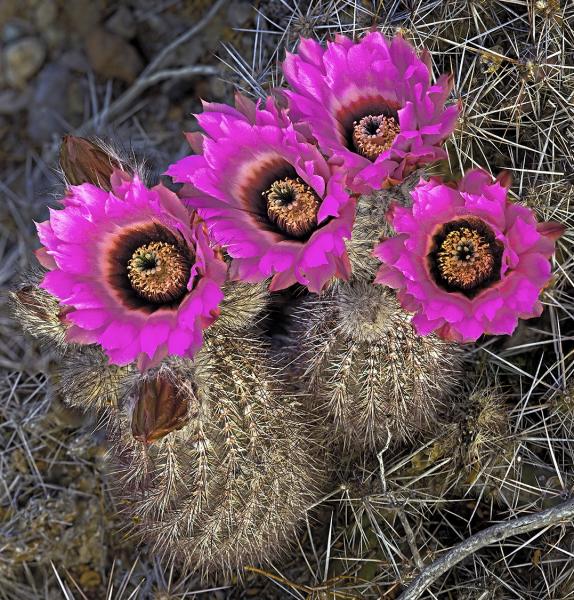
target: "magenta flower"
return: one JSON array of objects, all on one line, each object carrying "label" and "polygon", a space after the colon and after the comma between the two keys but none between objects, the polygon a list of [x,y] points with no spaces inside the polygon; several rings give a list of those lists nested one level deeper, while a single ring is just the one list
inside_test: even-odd
[{"label": "magenta flower", "polygon": [[401,180],[414,168],[447,157],[440,145],[453,130],[460,109],[455,105],[445,108],[445,102],[452,88],[452,79],[444,75],[431,87],[427,51],[420,59],[411,45],[398,35],[390,41],[378,32],[370,32],[356,43],[344,36],[338,36],[324,48],[312,39],[301,39],[297,54],[288,54],[283,64],[284,75],[292,90],[284,92],[288,98],[291,118],[298,123],[307,125],[323,151],[339,160],[350,175],[349,184],[353,191],[361,193],[379,189]]},{"label": "magenta flower", "polygon": [[412,193],[414,203],[411,209],[394,207],[390,220],[398,235],[384,241],[376,247],[374,253],[383,263],[375,281],[398,289],[398,298],[404,309],[416,313],[412,321],[418,333],[425,336],[435,330],[441,337],[461,342],[475,341],[481,334],[512,334],[519,318],[526,319],[538,316],[543,312],[539,295],[551,278],[550,258],[554,251],[555,241],[564,231],[560,224],[550,222],[538,223],[531,209],[509,202],[506,188],[482,170],[471,170],[454,188],[436,179],[426,182],[421,180]]},{"label": "magenta flower", "polygon": [[41,286],[69,308],[65,317],[69,325],[66,338],[73,343],[100,343],[112,363],[123,365],[137,360],[141,370],[155,364],[168,355],[192,357],[202,344],[202,330],[212,323],[218,314],[218,305],[223,296],[220,287],[225,279],[226,265],[209,244],[205,226],[184,207],[176,195],[161,185],[148,190],[136,175],[132,178],[118,170],[111,176],[111,193],[88,183],[70,187],[68,194],[62,201],[63,210],[51,210],[49,220],[36,225],[43,248],[38,251],[39,261],[48,269]]},{"label": "magenta flower", "polygon": [[206,103],[205,112],[196,117],[207,135],[195,134],[187,137],[195,150],[203,153],[184,158],[170,167],[168,172],[176,181],[187,183],[181,193],[184,201],[196,208],[207,224],[214,239],[225,248],[233,260],[229,271],[233,278],[249,281],[260,281],[272,275],[271,290],[283,289],[297,282],[318,293],[331,277],[348,278],[351,271],[344,240],[350,237],[356,204],[345,191],[342,173],[331,168],[316,147],[306,142],[270,100],[264,109],[239,96],[237,108]]}]

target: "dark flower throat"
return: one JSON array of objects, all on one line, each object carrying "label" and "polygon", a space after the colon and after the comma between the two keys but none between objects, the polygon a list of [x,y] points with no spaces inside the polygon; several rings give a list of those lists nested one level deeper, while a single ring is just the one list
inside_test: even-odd
[{"label": "dark flower throat", "polygon": [[115,240],[108,257],[108,279],[110,284],[116,291],[125,305],[132,309],[139,309],[150,314],[161,308],[176,308],[187,294],[191,269],[194,263],[194,252],[184,240],[162,224],[153,223],[149,225],[131,228],[121,233]]},{"label": "dark flower throat", "polygon": [[500,279],[503,250],[503,245],[497,240],[490,226],[480,219],[469,217],[449,222],[443,225],[433,237],[433,248],[428,257],[429,268],[433,278],[438,285],[449,292],[459,292],[471,298]]}]

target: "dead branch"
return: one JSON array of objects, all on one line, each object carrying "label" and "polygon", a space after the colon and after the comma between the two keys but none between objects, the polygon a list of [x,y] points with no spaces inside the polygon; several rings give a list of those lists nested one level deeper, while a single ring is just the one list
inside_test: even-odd
[{"label": "dead branch", "polygon": [[454,566],[480,549],[510,537],[526,533],[540,528],[553,526],[565,521],[571,521],[574,517],[574,497],[564,503],[541,512],[529,515],[494,525],[471,536],[447,552],[439,559],[429,565],[421,572],[401,595],[397,600],[416,600],[433,583],[442,575]]}]

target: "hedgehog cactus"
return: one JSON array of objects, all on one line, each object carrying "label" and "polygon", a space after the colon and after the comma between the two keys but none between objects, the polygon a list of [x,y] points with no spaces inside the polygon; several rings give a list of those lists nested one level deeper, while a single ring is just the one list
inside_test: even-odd
[{"label": "hedgehog cactus", "polygon": [[442,448],[444,455],[454,457],[451,467],[450,483],[456,487],[461,494],[468,493],[514,507],[522,490],[520,485],[522,463],[516,458],[520,443],[511,432],[511,417],[505,394],[497,387],[492,385],[488,387],[478,387],[459,401],[451,410],[452,425],[448,427],[439,444]]},{"label": "hedgehog cactus", "polygon": [[544,474],[544,467],[532,457],[525,461],[520,455],[524,453],[519,436],[512,432],[513,421],[507,395],[496,385],[485,386],[481,382],[472,391],[461,391],[457,402],[447,407],[440,415],[442,426],[436,433],[436,439],[423,450],[414,462],[417,475],[439,463],[446,464],[439,472],[426,477],[426,481],[435,496],[443,498],[472,496],[496,505],[514,510],[522,503],[527,505],[537,497],[534,490],[527,482]]},{"label": "hedgehog cactus", "polygon": [[[457,43],[434,54],[419,52],[402,36],[422,39],[416,20],[387,18],[387,26],[401,24],[392,40],[373,28],[361,36],[353,5],[352,38],[335,34],[326,44],[303,38],[293,45],[292,17],[268,64],[279,64],[278,56],[289,46],[282,68],[285,85],[274,96],[252,101],[236,93],[235,107],[206,101],[197,121],[201,130],[186,134],[193,152],[168,167],[173,185],[147,186],[139,170],[101,143],[66,136],[60,159],[68,189],[60,208],[38,227],[42,271],[13,291],[13,308],[24,329],[57,351],[57,363],[51,365],[52,387],[71,405],[97,414],[110,442],[108,477],[116,500],[136,537],[169,562],[209,575],[277,559],[290,544],[307,508],[317,503],[330,470],[331,451],[351,483],[340,486],[342,511],[331,523],[327,550],[312,553],[326,563],[322,585],[292,584],[297,594],[350,597],[341,588],[368,598],[375,587],[378,597],[418,598],[415,588],[460,542],[462,527],[472,535],[494,522],[554,503],[571,494],[572,387],[568,359],[572,309],[570,263],[564,260],[557,279],[555,247],[572,217],[568,197],[542,204],[534,184],[537,212],[519,202],[524,179],[568,171],[541,155],[530,165],[527,151],[543,132],[533,119],[515,130],[537,132],[506,147],[520,149],[505,166],[521,172],[518,196],[504,170],[495,180],[488,171],[503,160],[463,139],[470,133],[491,146],[502,138],[504,115],[541,93],[520,80],[520,96],[499,111],[488,110],[486,90],[510,98],[506,82],[521,63],[509,57],[496,86],[475,87],[474,53],[453,68]],[[503,594],[512,561],[539,566],[540,556],[522,560],[536,536],[506,555],[505,542],[453,567],[446,580],[426,585],[434,598],[458,589],[469,597]],[[343,26],[320,2],[301,12],[299,23],[316,21],[321,35]],[[431,28],[421,15],[427,36],[453,19],[436,6]],[[447,73],[433,82],[434,67],[456,73],[457,95],[471,102],[449,100],[456,80]],[[493,583],[485,575],[489,562],[495,564]],[[560,129],[553,113],[548,135]],[[448,151],[444,144],[454,131],[456,139]],[[460,22],[484,22],[473,14]],[[365,468],[357,478],[357,456]],[[477,167],[458,177],[468,163]],[[257,41],[266,33],[257,23]]]},{"label": "hedgehog cactus", "polygon": [[263,307],[266,295],[240,286],[226,298],[219,325],[209,330],[194,360],[173,358],[142,374],[135,367],[111,365],[99,347],[68,344],[58,364],[51,367],[54,387],[68,404],[98,413],[105,425],[111,445],[109,453],[109,480],[114,493],[142,540],[170,558],[206,572],[223,571],[227,573],[248,563],[271,560],[286,549],[308,506],[317,501],[325,475],[325,458],[319,460],[319,446],[314,437],[311,420],[301,405],[282,391],[285,386],[278,372],[270,368],[265,345],[246,332],[256,318],[255,306]]},{"label": "hedgehog cactus", "polygon": [[392,291],[359,281],[334,286],[324,297],[304,300],[294,311],[294,318],[297,323],[294,348],[300,357],[300,367],[308,378],[312,401],[321,414],[327,413],[345,444],[380,449],[391,441],[396,442],[411,438],[418,432],[431,428],[442,402],[456,384],[460,356],[454,346],[433,336],[418,337],[410,324],[410,315],[401,309]]},{"label": "hedgehog cactus", "polygon": [[[269,294],[264,285],[229,281],[221,283],[221,301],[216,312],[206,296],[193,295],[209,274],[209,263],[202,280],[201,265],[188,292],[181,291],[195,315],[205,311],[208,321],[185,320],[186,328],[201,330],[202,343],[190,353],[183,348],[160,360],[150,360],[156,352],[142,336],[140,349],[149,356],[142,363],[131,350],[129,360],[113,351],[127,341],[110,338],[108,346],[94,344],[92,323],[85,321],[71,325],[64,316],[90,307],[77,294],[101,283],[82,265],[78,279],[57,299],[42,288],[38,273],[13,294],[13,307],[25,329],[54,344],[59,359],[52,367],[53,388],[71,405],[97,414],[106,427],[110,444],[110,482],[143,540],[175,560],[206,571],[229,571],[254,561],[270,560],[287,546],[308,505],[317,500],[326,460],[319,461],[319,447],[308,429],[309,418],[295,399],[282,392],[282,377],[273,367],[256,323],[264,316]],[[105,218],[119,215],[123,226],[133,218],[124,214],[141,195],[144,188],[130,189],[119,201],[120,186],[131,186],[132,176],[118,180],[117,169],[128,170],[111,155],[108,160],[104,147],[88,141],[65,138],[62,164],[68,180],[76,183],[64,201],[64,210],[81,205],[73,200],[83,193],[91,208],[117,206],[95,224],[101,227]],[[164,301],[140,293],[112,315],[143,320],[140,325],[154,336],[162,335],[154,316],[177,319],[179,298],[169,296],[166,306],[156,307]],[[183,206],[161,189],[157,199],[148,198],[137,215],[145,220],[147,207],[168,209],[170,216],[155,227],[154,236],[162,226],[186,235]],[[72,240],[52,215],[54,226],[43,226],[53,271],[65,282],[63,243]],[[224,264],[207,245],[206,237],[188,256]],[[115,290],[112,282],[109,299],[125,296],[128,288]],[[146,291],[159,281],[157,267],[148,279]],[[109,163],[111,184],[101,184]],[[83,219],[88,213],[80,210],[69,218]],[[92,177],[89,186],[83,184],[81,177]],[[79,303],[68,306],[69,296]],[[183,247],[179,237],[172,246]],[[138,233],[148,231],[136,223]],[[219,282],[220,272],[211,270]],[[136,170],[132,181],[139,181]]]},{"label": "hedgehog cactus", "polygon": [[111,411],[109,425],[111,439],[112,479],[117,485],[115,494],[124,501],[126,513],[138,524],[136,532],[158,552],[185,562],[187,566],[207,572],[223,570],[229,572],[246,564],[272,560],[286,548],[307,506],[316,501],[322,477],[317,460],[318,447],[308,430],[301,407],[280,392],[277,376],[268,371],[262,346],[252,339],[209,337],[193,362],[181,359],[170,361],[143,376],[136,375],[119,408]]}]

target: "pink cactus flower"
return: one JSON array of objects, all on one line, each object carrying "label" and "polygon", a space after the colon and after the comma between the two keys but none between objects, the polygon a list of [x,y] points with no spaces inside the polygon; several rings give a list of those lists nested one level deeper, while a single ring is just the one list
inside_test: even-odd
[{"label": "pink cactus flower", "polygon": [[483,334],[512,334],[519,320],[540,316],[543,308],[538,296],[551,278],[550,258],[554,252],[555,241],[565,230],[560,224],[551,222],[538,223],[532,210],[508,201],[506,188],[483,170],[471,170],[455,188],[436,179],[426,182],[421,180],[413,192],[413,208],[393,207],[390,220],[398,235],[382,242],[375,249],[374,254],[383,262],[375,282],[396,288],[399,301],[406,310],[416,313],[411,321],[419,334],[426,335],[434,331],[443,338],[463,342],[474,341]]},{"label": "pink cactus flower", "polygon": [[202,330],[211,324],[218,315],[218,306],[223,296],[221,288],[226,276],[226,264],[209,244],[205,225],[191,215],[175,194],[161,185],[149,189],[138,179],[116,170],[112,175],[110,193],[89,183],[72,186],[62,202],[63,210],[50,210],[50,219],[36,226],[43,247],[37,253],[40,262],[49,270],[40,285],[68,308],[65,318],[69,326],[67,337],[70,342],[101,345],[113,364],[124,365],[137,360],[140,370],[156,364],[168,355],[192,357],[202,344]]},{"label": "pink cactus flower", "polygon": [[458,105],[444,107],[452,87],[452,77],[442,75],[435,85],[430,85],[430,59],[425,50],[420,59],[412,46],[398,35],[389,41],[380,32],[370,32],[357,42],[339,35],[324,48],[312,39],[301,39],[297,54],[288,54],[283,64],[284,75],[292,90],[284,92],[288,99],[290,116],[296,123],[307,125],[323,151],[340,161],[349,174],[349,185],[354,192],[364,193],[383,188],[401,180],[414,168],[447,157],[441,145],[454,128],[459,111]]},{"label": "pink cactus flower", "polygon": [[195,208],[206,222],[215,241],[225,247],[232,260],[230,271],[232,278],[253,282],[272,277],[270,290],[280,290],[298,282],[314,292],[319,292],[332,277],[349,278],[351,270],[344,240],[350,237],[355,211],[355,202],[345,191],[343,173],[329,165],[315,146],[307,142],[270,99],[264,109],[238,95],[236,108],[206,103],[204,112],[196,117],[206,134],[190,134],[188,138],[197,155],[189,156],[170,166],[168,172],[175,180],[186,184],[180,194],[186,203]]}]

